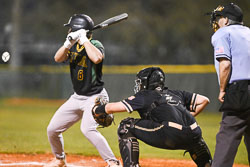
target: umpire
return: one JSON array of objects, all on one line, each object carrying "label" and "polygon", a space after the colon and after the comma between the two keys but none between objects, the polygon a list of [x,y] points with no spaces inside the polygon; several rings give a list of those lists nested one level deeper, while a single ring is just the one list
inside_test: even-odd
[{"label": "umpire", "polygon": [[137,140],[138,139],[154,147],[173,150],[182,149],[190,153],[191,157],[197,165],[199,167],[210,167],[212,160],[209,150],[205,142],[202,138],[202,134],[201,129],[198,125],[194,117],[202,111],[209,102],[207,97],[194,93],[190,93],[185,91],[175,90],[171,90],[165,87],[164,88],[165,77],[164,73],[159,67],[151,67],[141,70],[137,75],[135,89],[136,94],[122,101],[114,103],[110,103],[93,107],[93,113],[100,116],[117,112],[128,112],[137,111],[142,119],[127,118],[121,121],[118,130],[120,152],[123,162],[123,167],[139,167],[139,144]]},{"label": "umpire", "polygon": [[250,29],[243,25],[243,14],[241,8],[235,4],[231,3],[224,6],[218,6],[215,10],[211,12],[211,20],[210,22],[215,32],[212,37],[212,44],[214,48],[214,55],[215,67],[217,72],[220,90],[218,99],[222,103],[220,110],[223,114],[220,129],[216,137],[216,145],[213,163],[212,167],[232,167],[237,150],[243,135],[248,154],[248,160],[250,165]]}]

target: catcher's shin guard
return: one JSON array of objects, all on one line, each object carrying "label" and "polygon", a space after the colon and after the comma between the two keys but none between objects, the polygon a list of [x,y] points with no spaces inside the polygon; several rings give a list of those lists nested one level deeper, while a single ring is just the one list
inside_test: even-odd
[{"label": "catcher's shin guard", "polygon": [[210,167],[212,163],[212,159],[211,154],[208,147],[203,139],[202,138],[194,145],[188,150],[187,150],[189,153],[192,159],[197,165],[199,167]]},{"label": "catcher's shin guard", "polygon": [[136,138],[129,132],[129,128],[133,127],[134,123],[135,123],[133,118],[127,118],[120,123],[118,130],[119,142],[119,146],[120,152],[123,162],[123,166],[126,167],[139,167],[139,144]]},{"label": "catcher's shin guard", "polygon": [[131,137],[127,139],[119,139],[119,144],[120,152],[123,162],[124,167],[139,167],[139,144],[136,138],[132,137]]}]

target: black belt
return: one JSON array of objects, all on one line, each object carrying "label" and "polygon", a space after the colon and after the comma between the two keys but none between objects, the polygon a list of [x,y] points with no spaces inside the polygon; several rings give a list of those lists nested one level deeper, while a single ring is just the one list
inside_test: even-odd
[{"label": "black belt", "polygon": [[248,85],[250,85],[250,80],[236,80],[238,81],[234,81],[228,85],[234,84],[234,85],[238,83],[245,82],[247,82]]},{"label": "black belt", "polygon": [[236,81],[231,82],[233,83],[228,84],[228,87],[232,85],[238,85],[236,84],[246,83],[247,81],[248,89],[249,91],[250,89],[250,80],[240,80]]}]

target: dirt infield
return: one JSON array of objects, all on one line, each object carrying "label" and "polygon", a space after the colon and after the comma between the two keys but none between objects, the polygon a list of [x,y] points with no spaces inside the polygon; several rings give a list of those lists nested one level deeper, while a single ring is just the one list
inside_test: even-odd
[{"label": "dirt infield", "polygon": [[[22,167],[28,166],[31,167],[35,167],[42,166],[50,161],[53,157],[51,154],[0,154],[0,166]],[[140,163],[141,167],[194,167],[196,166],[192,161],[186,160],[161,159],[140,159]],[[103,167],[107,164],[99,157],[89,157],[77,155],[67,155],[67,159],[68,167]],[[246,165],[235,165],[232,167],[249,167]]]}]

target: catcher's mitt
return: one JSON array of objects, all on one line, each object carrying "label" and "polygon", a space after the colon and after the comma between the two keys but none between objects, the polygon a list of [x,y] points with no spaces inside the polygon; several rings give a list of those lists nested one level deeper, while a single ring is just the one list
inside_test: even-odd
[{"label": "catcher's mitt", "polygon": [[[105,106],[108,102],[108,101],[105,97],[101,96],[100,96],[96,98],[94,107],[92,109],[92,114],[95,120],[99,125],[103,127],[107,127],[111,125],[114,120],[114,118],[113,114],[107,114],[105,111]],[[96,112],[96,110],[98,107],[98,112]]]}]

